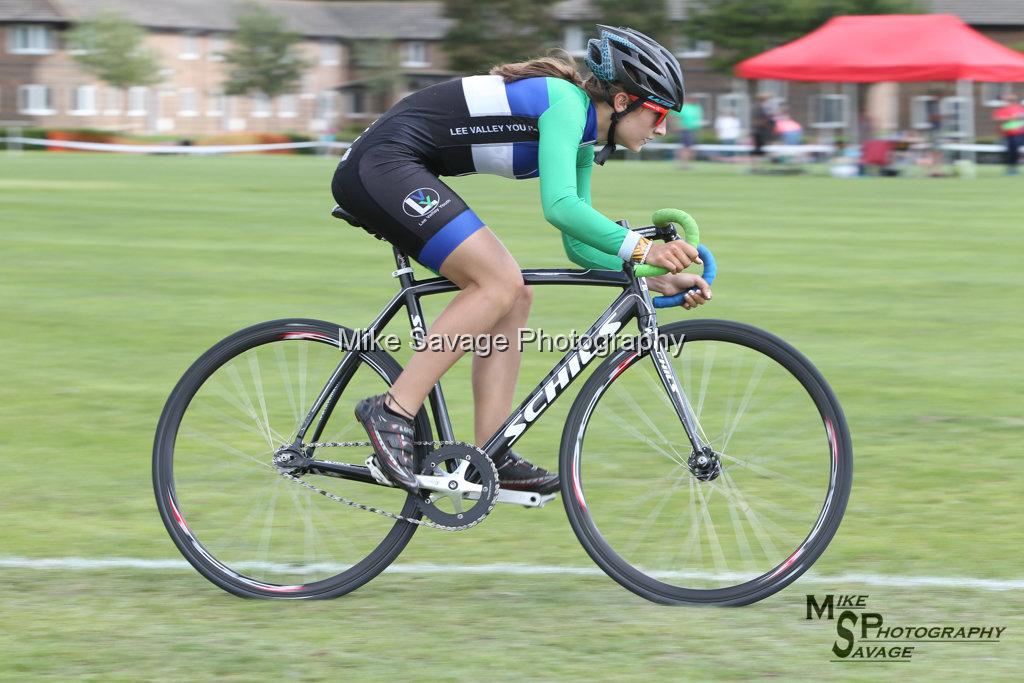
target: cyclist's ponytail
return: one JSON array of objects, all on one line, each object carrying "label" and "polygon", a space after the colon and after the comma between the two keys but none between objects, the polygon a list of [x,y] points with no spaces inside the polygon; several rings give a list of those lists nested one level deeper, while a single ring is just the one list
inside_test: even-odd
[{"label": "cyclist's ponytail", "polygon": [[584,90],[592,101],[603,102],[609,98],[605,85],[596,79],[592,74],[584,78],[577,69],[575,61],[565,50],[555,49],[545,56],[521,62],[504,64],[495,66],[490,70],[489,74],[502,76],[506,83],[510,83],[528,78],[539,77],[552,77],[567,80]]}]

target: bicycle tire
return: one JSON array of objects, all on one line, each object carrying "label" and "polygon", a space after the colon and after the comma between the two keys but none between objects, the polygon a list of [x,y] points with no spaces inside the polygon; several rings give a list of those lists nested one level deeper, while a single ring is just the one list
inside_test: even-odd
[{"label": "bicycle tire", "polygon": [[[717,452],[724,439],[730,450],[739,433],[741,450],[747,442],[789,440],[801,448],[781,449],[771,458],[722,455],[722,475],[714,482],[700,482],[676,456],[676,443],[688,454],[693,451],[661,383],[644,353],[622,349],[613,352],[591,375],[569,412],[560,449],[562,499],[572,528],[590,557],[617,583],[648,600],[662,604],[745,605],[767,598],[796,580],[823,553],[840,525],[852,483],[852,442],[843,412],[831,388],[812,363],[784,340],[751,326],[728,321],[701,319],[663,325],[658,333],[670,355],[679,349],[677,362],[689,365],[690,371],[677,372],[681,384],[701,382],[696,413],[701,421],[725,414],[723,437],[707,439]],[[743,403],[729,403],[725,392],[709,391],[710,377],[731,377],[736,387],[749,357],[752,368]],[[816,493],[787,491],[794,503],[775,492],[802,479],[819,486],[827,469],[828,484],[816,515],[811,509]],[[644,468],[664,460],[670,474],[654,487],[661,500],[654,506],[643,487]],[[778,393],[773,386],[786,386],[786,406],[793,406],[779,418],[767,417]],[[641,417],[643,406],[631,396],[634,385],[646,400],[660,392],[652,416]],[[639,426],[622,425],[616,407],[620,404],[637,416]],[[793,550],[777,548],[774,538],[801,538]],[[680,432],[669,438],[659,426],[674,424]],[[669,535],[668,541],[646,540],[654,530]],[[673,530],[684,523],[690,525],[685,540]],[[767,377],[767,399],[754,397]],[[719,355],[731,375],[714,370]],[[692,370],[692,361],[705,360],[699,376]],[[737,424],[750,414],[751,419],[744,434]],[[790,530],[771,517],[793,519]],[[755,502],[771,512],[762,516],[752,508]],[[805,534],[797,526],[813,518]],[[647,515],[640,524],[633,515],[639,511]],[[735,424],[730,424],[730,406],[734,406]],[[820,421],[811,429],[815,411]],[[804,444],[813,454],[803,457]],[[761,551],[767,562],[753,557]],[[684,511],[678,499],[687,499]]]},{"label": "bicycle tire", "polygon": [[[276,441],[272,441],[271,417],[280,414],[273,404],[281,395],[261,393],[265,382],[258,354],[272,354],[277,364],[284,355],[286,380],[317,374],[304,389],[320,390],[343,355],[338,343],[339,335],[352,333],[348,328],[313,319],[282,319],[250,326],[218,342],[190,366],[172,391],[161,414],[154,442],[152,473],[154,490],[161,519],[179,551],[201,575],[224,590],[241,597],[300,599],[337,597],[358,588],[382,572],[404,549],[418,526],[340,505],[283,477],[270,465]],[[242,495],[232,495],[232,487],[244,484],[274,493],[266,514],[254,504],[248,515],[266,517],[260,540],[264,557],[250,561],[224,558],[246,552],[240,539],[250,530],[245,523],[232,527],[233,507],[250,504]],[[381,387],[391,386],[402,370],[398,362],[383,350],[362,351],[359,363],[339,387],[339,392],[379,382]],[[234,411],[229,399],[223,409],[216,388],[225,376],[245,382],[250,380],[235,369],[243,360],[254,371],[252,382],[260,391],[255,429]],[[330,536],[309,530],[326,523],[329,532],[344,532],[343,520],[359,526],[359,544],[345,550],[346,560],[332,564],[324,558],[333,541]],[[240,443],[262,429],[261,418],[266,418],[266,445],[250,463],[238,443],[221,436],[237,434]],[[313,544],[312,556],[320,561],[301,566],[283,546],[303,533],[305,545]],[[397,501],[404,491],[330,478],[340,486],[356,486],[372,495],[386,495]],[[351,440],[366,439],[351,414],[340,410],[337,429],[353,431]],[[431,428],[425,409],[420,410],[415,420],[416,440],[431,441]],[[299,514],[274,519],[281,493],[291,500]],[[304,416],[309,407],[289,387],[290,415]],[[421,514],[413,498],[406,495],[399,514],[417,520]],[[215,445],[209,469],[193,443]],[[266,576],[316,576],[314,581],[279,583]],[[219,430],[205,441],[191,430],[194,424]],[[188,500],[180,500],[183,482],[190,481]],[[203,420],[202,408],[209,405],[208,412],[221,420]],[[299,501],[316,521],[302,520],[300,505]],[[273,552],[289,557],[284,564],[268,556]],[[302,361],[291,368],[287,361],[289,352]],[[341,513],[376,519],[347,518]],[[221,475],[221,470],[233,468],[237,471]],[[361,547],[372,548],[362,557]],[[227,494],[217,485],[222,481]]]}]

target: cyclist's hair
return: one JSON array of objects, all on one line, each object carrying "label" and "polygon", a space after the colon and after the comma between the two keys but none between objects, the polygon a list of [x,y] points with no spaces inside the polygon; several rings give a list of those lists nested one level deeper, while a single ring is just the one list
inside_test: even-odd
[{"label": "cyclist's hair", "polygon": [[[506,83],[536,77],[554,77],[570,81],[585,91],[590,99],[595,102],[604,102],[608,100],[609,92],[606,85],[601,82],[593,75],[582,76],[577,69],[575,61],[565,50],[557,49],[549,51],[548,55],[521,62],[502,64],[490,68],[490,74],[502,76]],[[611,93],[619,91],[618,86],[611,86]]]}]

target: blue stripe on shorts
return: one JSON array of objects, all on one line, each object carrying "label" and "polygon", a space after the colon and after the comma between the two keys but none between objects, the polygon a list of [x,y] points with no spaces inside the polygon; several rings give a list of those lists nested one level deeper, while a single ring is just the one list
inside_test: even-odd
[{"label": "blue stripe on shorts", "polygon": [[485,224],[472,210],[468,208],[450,221],[427,241],[421,250],[417,259],[420,263],[437,273],[445,259],[466,239]]}]

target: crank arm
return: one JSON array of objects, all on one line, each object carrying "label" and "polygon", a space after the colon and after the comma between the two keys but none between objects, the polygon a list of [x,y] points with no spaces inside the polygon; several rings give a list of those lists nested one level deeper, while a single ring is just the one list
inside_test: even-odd
[{"label": "crank arm", "polygon": [[[556,498],[558,494],[542,494],[535,492],[520,491],[508,489],[499,489],[496,501],[498,503],[505,503],[519,505],[530,508],[540,508]],[[463,496],[468,499],[475,500],[479,498],[479,493],[473,492],[468,492]]]},{"label": "crank arm", "polygon": [[[425,475],[416,475],[416,477],[420,490],[443,493],[447,495],[454,495],[454,492],[461,490],[464,498],[479,499],[482,486],[469,482],[457,482],[454,478]],[[452,484],[455,484],[457,488],[452,488]]]}]

